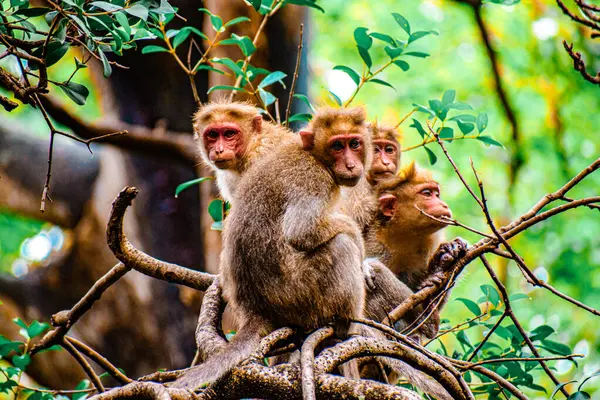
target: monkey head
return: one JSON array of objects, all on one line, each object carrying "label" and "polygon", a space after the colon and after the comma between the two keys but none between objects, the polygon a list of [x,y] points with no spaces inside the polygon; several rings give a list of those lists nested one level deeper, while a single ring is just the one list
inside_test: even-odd
[{"label": "monkey head", "polygon": [[339,184],[346,186],[355,186],[365,172],[365,166],[370,164],[372,155],[371,144],[371,135],[366,123],[366,114],[363,108],[352,108],[350,109],[320,109],[307,128],[300,132],[303,148],[311,153],[329,169]]},{"label": "monkey head", "polygon": [[370,183],[374,184],[382,179],[389,178],[397,174],[400,163],[400,145],[397,138],[397,131],[393,128],[375,123],[371,125],[373,148],[374,153],[372,162],[369,173],[369,179]]},{"label": "monkey head", "polygon": [[201,106],[194,116],[193,120],[195,134],[202,157],[207,164],[214,169],[233,170],[239,171],[242,167],[250,137],[255,134],[260,134],[262,130],[262,117],[257,108],[247,103],[219,101]]},{"label": "monkey head", "polygon": [[378,188],[379,210],[380,215],[388,226],[393,226],[398,235],[407,234],[430,234],[444,228],[446,224],[424,215],[421,211],[437,219],[445,217],[452,218],[451,208],[440,198],[440,186],[432,177],[428,170],[417,168],[414,162],[401,171],[398,177],[381,182]]}]

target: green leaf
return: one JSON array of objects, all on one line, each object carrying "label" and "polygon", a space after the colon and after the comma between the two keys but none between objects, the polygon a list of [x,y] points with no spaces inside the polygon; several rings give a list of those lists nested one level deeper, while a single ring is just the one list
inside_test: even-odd
[{"label": "green leaf", "polygon": [[340,98],[334,93],[332,91],[328,91],[329,93],[330,99],[331,97],[338,106],[342,106],[342,102]]},{"label": "green leaf", "polygon": [[479,132],[480,133],[481,133],[487,128],[488,122],[488,114],[483,112],[478,114],[476,122],[477,122],[477,128]]},{"label": "green leaf", "polygon": [[182,27],[181,31],[189,31],[200,37],[204,39],[208,39],[208,38],[205,34],[195,27],[188,26],[183,28]]},{"label": "green leaf", "polygon": [[166,48],[160,46],[154,45],[148,45],[142,48],[142,54],[147,54],[163,52],[168,52],[170,51]]},{"label": "green leaf", "polygon": [[364,48],[365,50],[369,50],[372,46],[373,40],[367,33],[368,29],[364,27],[359,27],[355,29],[354,34],[354,38],[358,46]]},{"label": "green leaf", "polygon": [[458,298],[456,300],[461,302],[475,315],[473,316],[478,316],[482,313],[478,305],[473,301],[469,299],[465,298]]},{"label": "green leaf", "polygon": [[577,391],[579,392],[572,393],[568,398],[568,400],[590,400],[591,398],[590,394],[584,391]]},{"label": "green leaf", "polygon": [[579,391],[587,381],[595,377],[600,376],[600,369],[597,370],[589,376],[584,379],[579,385],[577,390]]},{"label": "green leaf", "polygon": [[368,35],[371,36],[371,37],[387,43],[391,45],[392,46],[396,46],[396,43],[394,39],[390,36],[386,34],[376,32],[372,32]]},{"label": "green leaf", "polygon": [[207,180],[211,180],[215,178],[212,177],[203,177],[185,182],[177,186],[175,192],[175,197],[177,198],[181,192],[187,189],[192,186],[199,184]]},{"label": "green leaf", "polygon": [[339,70],[345,72],[356,84],[357,86],[360,82],[361,78],[359,74],[353,69],[349,67],[341,65],[338,65],[333,68],[333,70]]},{"label": "green leaf", "polygon": [[245,0],[256,10],[254,11],[259,11],[261,4],[261,0]]},{"label": "green leaf", "polygon": [[428,108],[419,104],[415,103],[413,103],[413,106],[416,107],[416,111],[421,112],[428,114],[433,117],[436,115],[435,112]]},{"label": "green leaf", "polygon": [[397,60],[392,63],[399,67],[404,71],[406,72],[407,71],[410,69],[410,65],[406,62],[402,60]]},{"label": "green leaf", "polygon": [[454,121],[459,120],[463,122],[471,122],[475,123],[477,121],[476,120],[475,116],[467,114],[460,114],[462,115],[455,116],[451,118],[449,118],[449,121]]},{"label": "green leaf", "polygon": [[8,340],[8,339],[1,335],[0,336],[0,357],[7,357],[12,351],[19,352],[20,350],[21,345],[23,345],[23,342],[15,341]]},{"label": "green leaf", "polygon": [[241,67],[236,63],[232,60],[228,58],[216,58],[216,57],[211,60],[215,63],[223,64],[224,65],[232,71],[237,76],[242,76],[244,79],[244,73]]},{"label": "green leaf", "polygon": [[120,6],[119,5],[103,1],[95,1],[88,4],[95,7],[96,7],[102,10],[110,12],[114,11],[118,11],[124,8]]},{"label": "green leaf", "polygon": [[224,75],[226,73],[222,71],[207,64],[200,64],[196,69],[196,71],[202,70],[206,70],[211,71]]},{"label": "green leaf", "polygon": [[456,334],[458,341],[467,346],[471,349],[473,349],[473,346],[465,331],[463,329]]},{"label": "green leaf", "polygon": [[454,102],[445,106],[449,109],[466,110],[472,110],[473,108],[469,104],[461,102]]},{"label": "green leaf", "polygon": [[265,107],[267,107],[275,102],[277,99],[274,95],[269,92],[268,92],[261,88],[258,89],[259,95]]},{"label": "green leaf", "polygon": [[538,327],[531,331],[530,337],[531,341],[542,340],[546,339],[549,336],[555,332],[555,330],[551,327],[547,325],[542,325]]},{"label": "green leaf", "polygon": [[429,30],[431,31],[418,31],[411,34],[408,40],[409,44],[418,40],[430,34],[440,35],[438,33],[438,32],[434,30]]},{"label": "green leaf", "polygon": [[148,9],[140,3],[137,3],[132,6],[128,8],[125,8],[125,12],[133,16],[141,19],[142,20],[146,21],[148,17]]},{"label": "green leaf", "polygon": [[420,52],[406,52],[405,55],[421,58],[426,58],[430,56],[428,53]]},{"label": "green leaf", "polygon": [[500,143],[495,140],[489,136],[483,135],[484,136],[480,136],[476,137],[476,139],[486,144],[491,145],[498,146],[504,148],[504,146]]},{"label": "green leaf", "polygon": [[59,86],[68,97],[75,103],[79,105],[84,105],[89,94],[89,89],[85,86],[71,81],[63,84]]},{"label": "green leaf", "polygon": [[288,75],[281,71],[274,71],[265,77],[258,86],[259,89],[264,88],[276,82],[280,82],[285,89],[285,85],[282,80],[284,78]]},{"label": "green leaf", "polygon": [[34,17],[38,17],[44,15],[50,11],[52,10],[50,8],[42,7],[33,7],[31,8],[21,9],[12,14],[14,16]]},{"label": "green leaf", "polygon": [[108,78],[112,73],[112,68],[104,52],[99,49],[98,52],[101,58],[103,66],[103,74],[105,78]]},{"label": "green leaf", "polygon": [[238,40],[238,44],[241,50],[245,57],[248,57],[256,52],[256,48],[254,44],[250,38],[246,36],[241,37],[235,34],[232,34],[233,37]]},{"label": "green leaf", "polygon": [[558,385],[556,387],[552,393],[550,399],[551,400],[552,400],[557,393],[565,386],[571,383],[576,382],[576,380],[572,380],[570,381],[561,383]]},{"label": "green leaf", "polygon": [[523,293],[517,293],[510,296],[509,295],[509,300],[510,302],[514,302],[523,299],[530,299],[532,298]]},{"label": "green leaf", "polygon": [[[47,47],[46,54],[46,66],[48,67],[53,65],[57,63],[67,52],[69,48],[69,43],[61,43],[58,41],[50,41]],[[42,47],[40,47],[31,53],[37,57],[42,57]],[[31,68],[37,70],[39,66],[34,62],[29,63]]]},{"label": "green leaf", "polygon": [[299,121],[306,122],[310,121],[313,117],[313,115],[312,114],[308,114],[303,113],[299,114],[291,115],[288,121],[289,123]]},{"label": "green leaf", "polygon": [[29,364],[31,360],[29,354],[25,354],[21,355],[13,356],[12,360],[12,364],[16,367],[24,371]]},{"label": "green leaf", "polygon": [[324,9],[317,4],[316,5],[316,1],[312,0],[285,0],[285,3],[293,4],[317,9],[322,12],[324,13],[325,11]]},{"label": "green leaf", "polygon": [[172,44],[173,48],[176,48],[182,43],[190,36],[191,32],[190,30],[181,30],[181,31],[177,33],[173,40]]},{"label": "green leaf", "polygon": [[427,132],[424,130],[420,122],[417,120],[413,118],[413,120],[412,118],[413,124],[409,126],[415,128],[423,139],[428,136]]},{"label": "green leaf", "polygon": [[392,60],[400,55],[401,55],[404,49],[400,47],[395,47],[385,46],[384,51],[385,49],[385,51]]},{"label": "green leaf", "polygon": [[473,131],[475,127],[474,124],[466,122],[462,122],[461,120],[456,120],[457,124],[462,133],[466,135],[467,134]]},{"label": "green leaf", "polygon": [[446,127],[444,127],[440,129],[438,133],[440,138],[443,139],[450,139],[454,138],[454,132],[452,128]]},{"label": "green leaf", "polygon": [[246,91],[242,88],[232,86],[224,85],[218,85],[211,87],[207,92],[207,94],[217,90],[227,90],[231,91],[232,90],[240,92],[244,92]]},{"label": "green leaf", "polygon": [[200,8],[199,11],[203,12],[209,15],[213,29],[218,32],[223,26],[223,22],[222,18],[218,16],[211,13],[208,9],[204,8]]},{"label": "green leaf", "polygon": [[372,66],[372,60],[367,49],[363,48],[364,47],[357,46],[357,48],[362,59],[367,66],[369,70]]},{"label": "green leaf", "polygon": [[401,15],[397,13],[392,13],[392,15],[398,24],[406,33],[410,35],[411,33],[411,29],[408,20]]},{"label": "green leaf", "polygon": [[250,18],[243,16],[232,19],[223,25],[225,28],[238,24],[242,22],[250,21]]},{"label": "green leaf", "polygon": [[437,162],[437,157],[429,148],[424,146],[424,148],[428,156],[430,164],[433,165]]},{"label": "green leaf", "polygon": [[449,90],[445,91],[442,97],[442,102],[444,106],[445,106],[454,102],[455,98],[456,92],[455,90]]},{"label": "green leaf", "polygon": [[129,24],[128,19],[124,12],[118,12],[114,14],[114,16],[116,20],[129,36],[131,36],[131,28]]},{"label": "green leaf", "polygon": [[208,212],[212,219],[216,222],[221,222],[223,219],[222,206],[223,208],[223,201],[219,199],[215,199],[210,202],[208,208]]},{"label": "green leaf", "polygon": [[[151,10],[153,13],[165,15],[169,15],[169,14],[173,15],[177,12],[176,11],[166,0],[160,0],[160,4],[158,8],[154,8]],[[167,18],[166,18],[164,23],[168,23],[169,19]]]},{"label": "green leaf", "polygon": [[310,101],[306,95],[300,94],[294,94],[293,97],[298,99],[305,103],[310,109],[314,114],[316,111]]},{"label": "green leaf", "polygon": [[444,106],[440,100],[434,99],[428,101],[431,111],[432,109],[435,113],[435,114],[439,116],[439,113],[443,110]]},{"label": "green leaf", "polygon": [[389,87],[396,91],[396,90],[394,87],[394,86],[387,82],[380,79],[370,79],[366,82],[372,83],[376,83],[385,86]]},{"label": "green leaf", "polygon": [[570,355],[571,353],[571,349],[567,345],[549,340],[542,340],[541,343],[543,344],[539,346],[554,354],[565,356]]},{"label": "green leaf", "polygon": [[490,302],[496,306],[500,305],[501,299],[500,295],[498,292],[496,288],[490,285],[485,284],[480,286],[480,288],[483,293]]}]

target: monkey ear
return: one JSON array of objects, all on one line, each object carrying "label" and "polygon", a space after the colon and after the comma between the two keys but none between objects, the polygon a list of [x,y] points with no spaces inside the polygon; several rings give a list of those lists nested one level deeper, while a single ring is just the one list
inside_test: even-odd
[{"label": "monkey ear", "polygon": [[312,150],[314,147],[315,141],[314,134],[312,131],[304,130],[303,130],[299,132],[299,133],[301,137],[304,150]]},{"label": "monkey ear", "polygon": [[261,133],[262,129],[262,123],[263,119],[261,115],[258,115],[254,117],[253,122],[253,128],[257,133]]},{"label": "monkey ear", "polygon": [[397,199],[395,195],[389,194],[383,194],[378,199],[380,207],[382,214],[388,217],[393,217],[396,209],[397,203]]}]

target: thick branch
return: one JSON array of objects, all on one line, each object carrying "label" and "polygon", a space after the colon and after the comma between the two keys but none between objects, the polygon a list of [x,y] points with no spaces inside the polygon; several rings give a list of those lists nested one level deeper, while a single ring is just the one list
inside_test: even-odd
[{"label": "thick branch", "polygon": [[130,187],[125,187],[114,201],[108,224],[107,233],[107,239],[109,247],[115,256],[126,265],[139,272],[154,278],[173,283],[179,284],[203,291],[207,289],[212,283],[215,278],[214,275],[189,269],[181,266],[156,259],[135,248],[128,240],[123,232],[123,218],[127,208],[139,192],[136,188]]}]

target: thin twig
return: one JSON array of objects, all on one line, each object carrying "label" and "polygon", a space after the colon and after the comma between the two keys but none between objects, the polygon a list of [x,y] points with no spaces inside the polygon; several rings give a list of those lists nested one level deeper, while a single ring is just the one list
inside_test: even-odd
[{"label": "thin twig", "polygon": [[291,86],[287,105],[285,121],[285,126],[289,128],[289,118],[291,113],[293,101],[293,97],[295,89],[297,79],[299,75],[299,70],[301,59],[303,47],[303,38],[304,24],[300,24],[300,35],[298,49],[297,54],[297,58],[295,67]]},{"label": "thin twig", "polygon": [[100,393],[105,392],[105,390],[98,376],[94,371],[91,366],[78,350],[65,338],[61,344],[73,357],[77,361],[88,376],[96,389]]},{"label": "thin twig", "polygon": [[67,341],[75,347],[79,351],[85,355],[92,360],[110,374],[111,376],[122,384],[126,384],[132,382],[132,379],[129,378],[124,374],[104,357],[88,346],[82,342],[72,337],[66,336],[65,339]]}]

